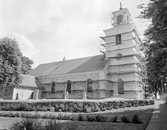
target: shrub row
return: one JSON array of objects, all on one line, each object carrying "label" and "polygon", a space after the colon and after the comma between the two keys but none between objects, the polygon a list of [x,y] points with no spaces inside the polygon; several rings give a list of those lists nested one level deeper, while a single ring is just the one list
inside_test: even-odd
[{"label": "shrub row", "polygon": [[53,111],[66,112],[93,112],[109,110],[114,109],[129,107],[135,107],[139,106],[152,105],[154,104],[154,100],[122,100],[120,101],[107,101],[91,102],[71,101],[35,101],[31,102],[23,101],[0,101],[0,110],[7,111],[50,111],[55,112]]},{"label": "shrub row", "polygon": [[87,115],[83,114],[75,115],[61,115],[63,114],[55,115],[44,115],[34,114],[34,115],[23,113],[10,113],[9,115],[9,113],[5,115],[5,114],[3,115],[2,112],[0,116],[8,116],[12,117],[23,118],[28,120],[29,119],[35,119],[33,120],[40,119],[49,119],[54,121],[59,120],[65,120],[80,121],[97,122],[113,122],[118,123],[116,122],[130,123],[141,124],[142,122],[139,118],[137,113],[133,114],[131,118],[130,117],[122,116],[119,120],[117,116],[112,117],[108,116],[100,115]]},{"label": "shrub row", "polygon": [[57,121],[55,120],[42,121],[38,119],[26,118],[24,119],[19,122],[17,122],[13,124],[12,125],[10,128],[10,130],[78,130],[78,125],[74,124],[70,124],[66,123],[62,124],[61,123],[57,123]]}]

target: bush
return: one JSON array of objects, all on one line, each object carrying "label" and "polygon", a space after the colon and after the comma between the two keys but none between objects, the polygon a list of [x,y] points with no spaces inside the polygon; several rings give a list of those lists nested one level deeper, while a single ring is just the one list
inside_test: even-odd
[{"label": "bush", "polygon": [[114,117],[110,120],[113,122],[117,122],[118,120],[117,116]]},{"label": "bush", "polygon": [[91,116],[87,115],[87,121],[91,122],[95,122],[96,120],[96,116],[90,115]]},{"label": "bush", "polygon": [[78,125],[71,123],[73,124],[69,123],[71,124],[67,123],[57,123],[57,121],[55,120],[44,121],[37,119],[28,118],[24,119],[20,122],[14,123],[10,128],[10,130],[63,130],[61,129],[66,130],[76,130],[78,129]]},{"label": "bush", "polygon": [[19,122],[18,122],[14,124],[10,127],[10,130],[24,130],[24,126]]},{"label": "bush", "polygon": [[26,118],[24,119],[20,122],[18,122],[12,125],[10,129],[11,130],[25,130],[23,129],[30,130],[42,130],[42,125],[40,124],[43,124],[39,122],[35,119],[30,118]]},{"label": "bush", "polygon": [[98,115],[95,117],[96,119],[95,118],[96,122],[101,122],[101,117],[102,116]]},{"label": "bush", "polygon": [[98,122],[107,122],[108,120],[108,118],[104,116],[96,115],[95,117],[95,121]]},{"label": "bush", "polygon": [[136,112],[132,117],[132,123],[138,124],[142,124],[142,122],[139,118],[138,114]]},{"label": "bush", "polygon": [[104,116],[101,116],[100,120],[101,118],[100,122],[107,122],[108,120],[108,118]]},{"label": "bush", "polygon": [[58,120],[62,120],[63,119],[63,115],[61,114],[60,113],[57,117]]},{"label": "bush", "polygon": [[83,116],[80,114],[79,113],[77,120],[79,121],[83,121]]},{"label": "bush", "polygon": [[154,104],[154,100],[134,100],[116,101],[108,101],[90,102],[75,102],[69,101],[65,102],[55,101],[35,101],[31,102],[18,100],[19,101],[2,101],[4,100],[0,101],[0,110],[9,111],[7,110],[14,111],[48,111],[50,107],[54,109],[52,110],[53,112],[55,108],[55,111],[62,111],[69,112],[67,111],[76,112],[86,112],[87,108],[91,108],[92,109],[88,111],[93,111],[93,112],[101,110],[101,111],[105,111],[107,109],[109,110],[113,108],[117,109],[120,108],[135,106],[142,106],[147,105]]},{"label": "bush", "polygon": [[122,122],[126,123],[130,123],[129,117],[128,119],[126,116],[124,116],[121,118]]}]

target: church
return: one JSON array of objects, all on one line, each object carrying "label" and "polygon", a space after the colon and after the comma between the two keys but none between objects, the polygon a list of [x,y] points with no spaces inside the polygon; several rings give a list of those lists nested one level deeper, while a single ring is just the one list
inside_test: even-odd
[{"label": "church", "polygon": [[101,45],[104,49],[101,55],[80,58],[78,59],[64,60],[51,63],[41,64],[31,72],[31,75],[35,76],[42,84],[44,88],[43,90],[40,90],[40,98],[45,99],[104,99],[108,98],[117,97],[132,99],[144,99],[145,82],[144,81],[146,77],[145,70],[145,66],[142,60],[144,56],[143,52],[140,51],[139,47],[142,43],[137,30],[135,26],[131,20],[131,16],[127,8],[120,7],[120,9],[116,11],[112,12],[112,23],[112,27],[104,30],[104,36],[99,37],[104,41]]}]

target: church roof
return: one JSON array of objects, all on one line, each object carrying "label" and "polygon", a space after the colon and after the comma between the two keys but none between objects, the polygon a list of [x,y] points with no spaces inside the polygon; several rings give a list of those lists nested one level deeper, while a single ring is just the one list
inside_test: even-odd
[{"label": "church roof", "polygon": [[43,64],[41,64],[31,72],[31,76],[32,75],[37,77],[42,76],[56,75],[65,74],[80,73],[85,72],[98,71],[103,70],[107,62],[105,61],[103,61],[104,55],[97,55],[95,56],[87,57],[75,59],[61,61],[49,63]]}]

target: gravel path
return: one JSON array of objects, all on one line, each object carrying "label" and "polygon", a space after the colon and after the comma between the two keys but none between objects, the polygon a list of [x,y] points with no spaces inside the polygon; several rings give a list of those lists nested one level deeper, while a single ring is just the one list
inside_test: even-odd
[{"label": "gravel path", "polygon": [[154,111],[151,119],[148,126],[147,126],[146,130],[167,130],[167,104],[162,101],[156,101],[155,104]]}]

